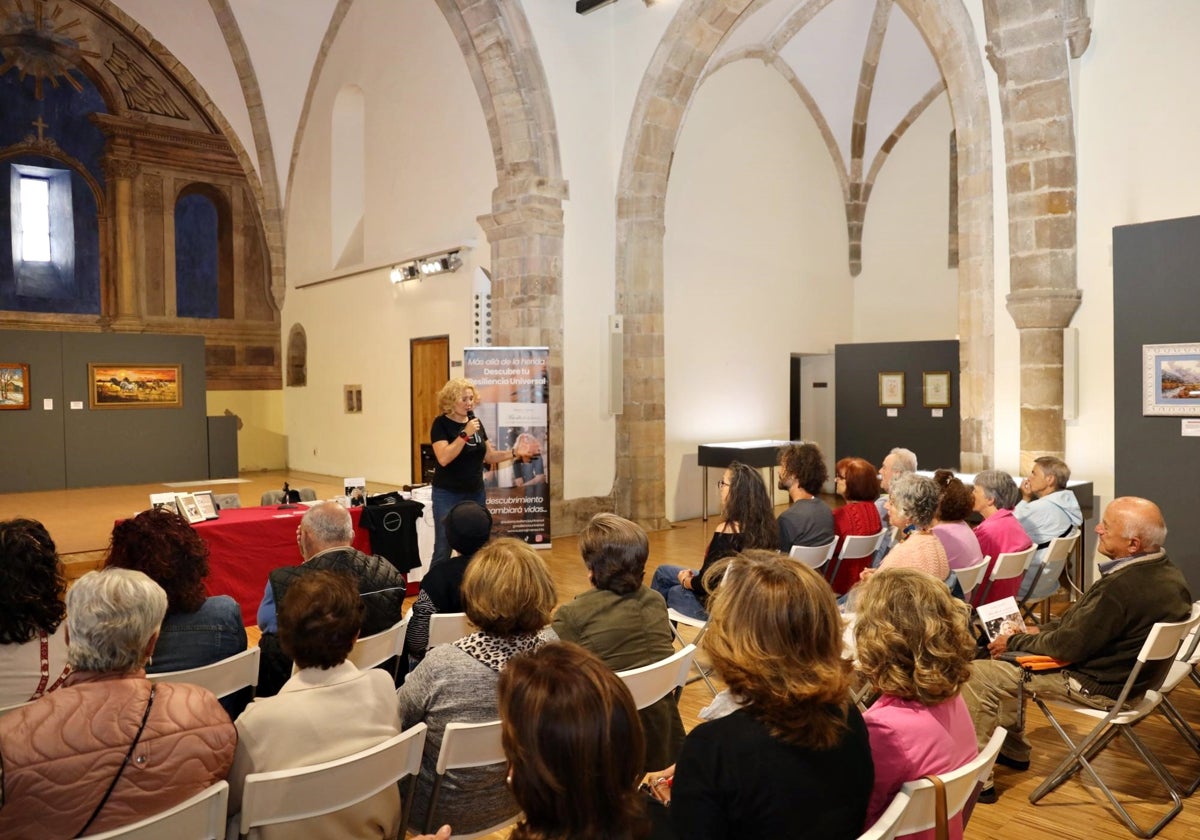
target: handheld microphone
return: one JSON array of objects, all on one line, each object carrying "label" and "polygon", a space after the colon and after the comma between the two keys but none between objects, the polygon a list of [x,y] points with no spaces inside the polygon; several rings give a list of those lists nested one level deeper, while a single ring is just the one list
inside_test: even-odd
[{"label": "handheld microphone", "polygon": [[[478,431],[471,436],[471,442],[477,446],[481,441],[481,437]],[[468,410],[466,414],[468,422],[476,419],[473,410]]]}]

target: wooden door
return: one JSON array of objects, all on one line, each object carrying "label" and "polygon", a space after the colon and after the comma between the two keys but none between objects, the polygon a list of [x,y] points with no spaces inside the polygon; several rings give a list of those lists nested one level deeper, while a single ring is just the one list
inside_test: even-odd
[{"label": "wooden door", "polygon": [[412,479],[413,484],[421,482],[421,468],[420,447],[421,443],[430,443],[429,436],[432,422],[440,413],[437,403],[437,394],[449,379],[449,342],[448,335],[410,339],[410,380]]}]

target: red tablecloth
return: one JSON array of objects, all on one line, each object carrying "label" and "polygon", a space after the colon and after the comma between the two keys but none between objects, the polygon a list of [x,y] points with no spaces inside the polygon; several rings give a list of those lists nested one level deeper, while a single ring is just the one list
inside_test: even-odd
[{"label": "red tablecloth", "polygon": [[[223,509],[218,519],[197,523],[193,526],[210,548],[209,573],[205,586],[209,595],[228,594],[239,602],[246,625],[256,625],[257,609],[262,599],[269,571],[282,566],[300,564],[301,558],[296,537],[296,530],[306,509],[281,510],[271,506]],[[370,554],[370,538],[368,532],[359,527],[361,509],[353,507],[350,511],[355,527],[354,548]]]}]

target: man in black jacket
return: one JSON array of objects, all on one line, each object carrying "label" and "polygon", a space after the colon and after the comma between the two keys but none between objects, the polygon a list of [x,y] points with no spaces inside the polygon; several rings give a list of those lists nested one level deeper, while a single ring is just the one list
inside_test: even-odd
[{"label": "man in black jacket", "polygon": [[258,624],[262,631],[260,669],[256,696],[273,696],[290,676],[292,663],[279,647],[277,635],[276,609],[292,582],[300,575],[319,569],[341,572],[354,577],[366,608],[360,635],[365,636],[383,631],[400,621],[406,589],[406,577],[382,556],[365,554],[352,547],[354,528],[349,512],[336,502],[321,502],[311,507],[302,519],[296,533],[303,564],[277,568],[270,573],[262,602],[258,611]]}]

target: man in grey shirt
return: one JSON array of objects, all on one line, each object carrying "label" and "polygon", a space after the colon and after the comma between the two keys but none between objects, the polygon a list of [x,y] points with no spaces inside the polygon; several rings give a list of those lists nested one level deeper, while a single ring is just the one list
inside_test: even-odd
[{"label": "man in grey shirt", "polygon": [[781,551],[787,554],[793,546],[817,546],[829,543],[835,537],[833,512],[827,505],[815,497],[828,477],[828,473],[821,451],[814,443],[785,444],[779,451],[779,489],[787,491],[792,504],[778,519]]}]

